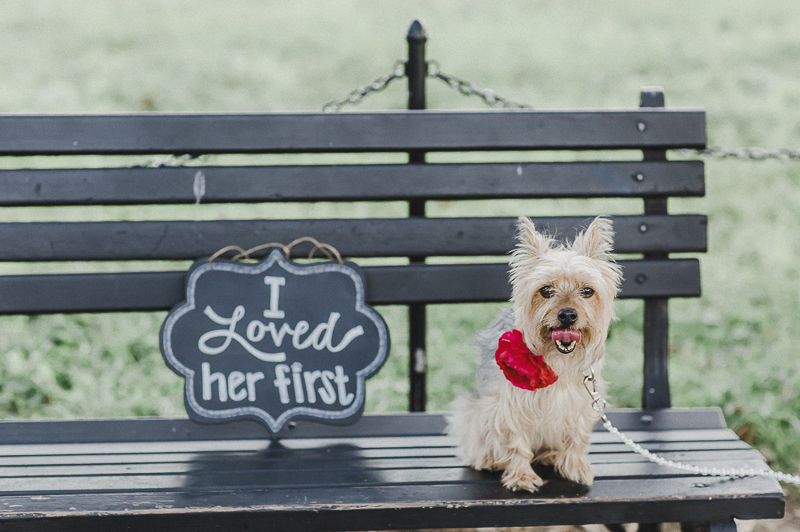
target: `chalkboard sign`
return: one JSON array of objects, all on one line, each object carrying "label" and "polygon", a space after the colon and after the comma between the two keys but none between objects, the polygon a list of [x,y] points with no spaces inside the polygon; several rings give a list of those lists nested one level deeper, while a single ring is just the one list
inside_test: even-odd
[{"label": "chalkboard sign", "polygon": [[365,381],[384,364],[389,346],[388,330],[381,316],[365,302],[364,278],[357,266],[349,262],[333,263],[295,264],[275,249],[262,263],[250,264],[223,260],[212,262],[198,260],[186,275],[186,302],[175,307],[166,318],[161,331],[161,350],[167,364],[185,379],[185,404],[191,419],[203,422],[219,422],[245,418],[261,421],[274,435],[291,418],[304,417],[330,423],[354,422],[364,410]]}]

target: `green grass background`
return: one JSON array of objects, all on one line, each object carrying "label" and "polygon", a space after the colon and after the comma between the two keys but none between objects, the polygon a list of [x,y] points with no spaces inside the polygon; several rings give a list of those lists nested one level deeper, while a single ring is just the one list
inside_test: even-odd
[{"label": "green grass background", "polygon": [[[635,107],[640,86],[663,85],[668,106],[704,107],[707,111],[709,145],[800,148],[800,3],[774,1],[572,2],[407,0],[403,2],[331,1],[83,1],[4,0],[0,20],[0,113],[77,113],[319,110],[322,105],[388,72],[405,54],[405,32],[412,19],[419,16],[429,28],[428,57],[439,61],[443,70],[538,108]],[[721,406],[731,426],[765,453],[775,467],[796,472],[800,467],[800,378],[796,344],[800,334],[800,162],[707,161],[707,197],[670,202],[670,211],[709,213],[709,253],[701,257],[704,297],[671,303],[671,382],[675,406]],[[162,364],[156,335],[164,313],[131,315],[12,317],[0,319],[0,412],[6,417],[184,416],[180,381]],[[33,220],[182,219],[329,216],[403,216],[404,206],[306,204],[282,207],[246,205],[87,209],[2,209],[0,221]],[[503,305],[437,306],[430,309],[430,408],[443,411],[456,393],[470,385],[475,367],[471,338]],[[613,327],[606,376],[613,405],[638,406],[641,386],[641,303],[624,301],[617,306],[621,321]],[[641,212],[640,201],[565,201],[560,204],[531,201],[433,203],[431,215],[620,214]],[[407,402],[404,309],[383,307],[396,341],[387,367],[368,384],[370,411],[403,410]],[[431,108],[482,108],[479,100],[462,96],[435,80],[429,80],[428,103]],[[402,80],[361,103],[360,109],[403,108],[406,95]],[[141,268],[139,264],[7,265],[2,272]],[[53,164],[36,158],[0,162],[5,167]],[[186,264],[168,263],[149,268],[184,268]],[[81,164],[101,165],[109,162],[86,158]],[[114,159],[111,164],[131,164],[132,159]]]}]

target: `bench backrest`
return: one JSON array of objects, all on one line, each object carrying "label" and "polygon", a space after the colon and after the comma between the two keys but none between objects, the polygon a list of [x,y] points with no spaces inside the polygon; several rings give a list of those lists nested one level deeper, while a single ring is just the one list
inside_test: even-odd
[{"label": "bench backrest", "polygon": [[[645,298],[645,407],[654,408],[670,406],[667,377],[667,298],[700,295],[699,262],[695,259],[668,259],[668,253],[706,251],[705,216],[667,214],[667,198],[704,195],[704,170],[702,161],[666,161],[666,149],[705,147],[705,113],[699,109],[663,109],[663,94],[645,90],[642,108],[623,110],[445,112],[426,111],[225,115],[153,114],[103,116],[0,116],[0,178],[0,206],[19,206],[164,205],[158,215],[122,221],[0,222],[0,262],[137,261],[131,271],[0,276],[0,314],[22,314],[167,310],[183,299],[184,272],[141,266],[141,261],[182,261],[207,256],[232,243],[245,248],[310,235],[333,246],[346,258],[392,257],[395,265],[365,267],[369,302],[374,305],[410,305],[411,410],[424,409],[425,308],[426,304],[501,301],[508,300],[507,261],[460,260],[453,264],[425,264],[426,257],[468,257],[505,256],[515,243],[515,217],[450,218],[425,218],[425,201],[518,198],[642,198],[643,214],[613,217],[625,276],[621,298]],[[289,202],[409,202],[409,216],[331,219],[315,205],[304,205],[301,219],[173,219],[170,204],[284,203]],[[287,157],[227,166],[194,160],[187,166],[128,166],[132,160],[161,154],[198,156],[212,154],[335,154],[324,157]],[[426,154],[437,152],[476,152],[458,160],[491,160],[493,151],[520,152],[519,159],[529,161],[534,150],[536,162],[483,162],[423,163]],[[561,236],[570,236],[592,216],[544,217],[533,216],[536,225]],[[564,152],[603,150],[603,160],[562,161]],[[348,154],[376,154],[388,162],[360,164]],[[631,150],[642,150],[643,160],[631,160]],[[295,249],[297,258],[308,254],[308,248]]]}]

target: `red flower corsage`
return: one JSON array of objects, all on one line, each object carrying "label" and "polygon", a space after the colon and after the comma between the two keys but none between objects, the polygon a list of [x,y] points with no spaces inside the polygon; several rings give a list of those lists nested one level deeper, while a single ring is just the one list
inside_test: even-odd
[{"label": "red flower corsage", "polygon": [[498,348],[495,354],[495,359],[505,376],[513,385],[526,390],[535,390],[546,387],[554,383],[559,378],[544,361],[542,356],[534,355],[525,344],[522,333],[518,330],[513,330],[504,333],[500,338]]}]

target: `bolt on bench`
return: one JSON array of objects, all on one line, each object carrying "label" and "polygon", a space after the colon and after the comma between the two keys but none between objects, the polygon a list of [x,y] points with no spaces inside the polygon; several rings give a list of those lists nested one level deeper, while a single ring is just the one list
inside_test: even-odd
[{"label": "bolt on bench", "polygon": [[[506,301],[510,295],[506,262],[469,261],[470,257],[505,256],[515,243],[515,217],[425,218],[425,201],[517,198],[641,198],[643,214],[614,217],[617,253],[642,257],[621,259],[625,277],[620,297],[644,299],[644,409],[609,411],[611,422],[650,449],[677,460],[709,466],[764,467],[764,459],[726,428],[719,409],[671,409],[667,374],[668,300],[700,295],[699,261],[692,258],[669,259],[669,253],[706,251],[706,216],[667,214],[667,198],[704,195],[703,162],[666,160],[666,149],[704,147],[705,119],[703,110],[663,108],[663,94],[645,90],[642,108],[622,110],[445,112],[281,113],[236,115],[0,116],[0,155],[60,157],[57,169],[16,168],[0,171],[0,206],[162,205],[166,214],[176,204],[310,202],[410,202],[415,214],[404,218],[324,219],[309,205],[305,219],[201,220],[0,223],[0,260],[9,262],[184,261],[207,257],[230,243],[248,247],[310,235],[335,247],[345,258],[411,258],[404,264],[363,267],[369,305],[408,305],[411,309],[412,407],[424,396],[425,327],[425,305]],[[656,530],[661,522],[707,525],[713,530],[736,530],[732,519],[780,518],[784,493],[772,479],[700,477],[648,463],[598,427],[590,448],[597,481],[590,489],[553,477],[537,495],[503,490],[498,475],[462,467],[444,433],[443,415],[420,413],[365,416],[349,427],[299,421],[283,428],[275,442],[261,425],[247,421],[205,426],[186,419],[135,419],[8,421],[0,422],[0,523],[4,530],[83,530],[129,528],[160,530],[272,529],[301,530],[364,530],[606,523],[642,523],[641,530]],[[131,271],[0,276],[0,314],[164,311],[184,300],[185,271]],[[85,168],[71,161],[78,155],[374,153],[412,153],[412,163]],[[643,150],[643,160],[503,163],[424,163],[426,152],[488,152]],[[533,216],[536,225],[568,238],[594,215],[547,218]],[[424,257],[461,257],[465,263],[427,264]],[[302,258],[309,250],[298,247],[291,254]]]}]

